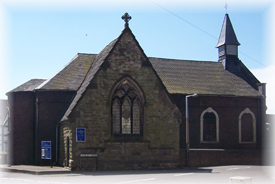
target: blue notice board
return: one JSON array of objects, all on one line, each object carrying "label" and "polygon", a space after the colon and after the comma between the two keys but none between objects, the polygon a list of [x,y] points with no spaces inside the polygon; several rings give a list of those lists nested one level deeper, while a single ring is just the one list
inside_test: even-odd
[{"label": "blue notice board", "polygon": [[51,159],[51,141],[41,141],[41,159]]},{"label": "blue notice board", "polygon": [[85,142],[86,140],[86,129],[84,128],[76,128],[76,141],[79,142]]}]

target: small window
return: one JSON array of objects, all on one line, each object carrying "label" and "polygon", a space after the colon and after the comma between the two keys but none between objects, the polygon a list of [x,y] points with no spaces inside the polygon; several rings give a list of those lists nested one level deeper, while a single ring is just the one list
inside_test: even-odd
[{"label": "small window", "polygon": [[217,112],[215,111],[210,107],[206,109],[206,110],[202,112],[200,122],[201,120],[200,127],[201,125],[200,131],[201,129],[201,142],[208,143],[214,142],[213,143],[219,142],[219,118]]},{"label": "small window", "polygon": [[203,117],[203,141],[216,141],[216,117],[214,113],[205,113]]},{"label": "small window", "polygon": [[248,108],[247,107],[244,111],[243,110],[239,116],[239,142],[242,143],[255,143],[256,141],[256,121],[254,113]]}]

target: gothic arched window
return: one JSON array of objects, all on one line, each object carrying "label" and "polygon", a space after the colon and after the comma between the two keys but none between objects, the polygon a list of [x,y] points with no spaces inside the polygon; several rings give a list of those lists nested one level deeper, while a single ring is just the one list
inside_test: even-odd
[{"label": "gothic arched window", "polygon": [[240,113],[239,118],[239,142],[242,143],[255,143],[256,141],[256,119],[254,113],[248,108],[245,109],[245,110]]},{"label": "gothic arched window", "polygon": [[142,126],[143,108],[144,100],[142,92],[138,86],[131,79],[127,78],[119,82],[113,94],[112,99],[112,132],[115,137],[131,135],[130,136],[142,136]]},{"label": "gothic arched window", "polygon": [[201,122],[201,142],[219,142],[219,118],[217,112],[210,107],[207,108],[207,109],[202,112],[200,120]]}]

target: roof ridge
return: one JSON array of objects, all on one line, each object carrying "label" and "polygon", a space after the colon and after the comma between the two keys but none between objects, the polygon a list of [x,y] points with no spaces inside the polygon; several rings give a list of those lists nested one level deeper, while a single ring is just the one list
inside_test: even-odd
[{"label": "roof ridge", "polygon": [[153,57],[148,57],[149,61],[151,59],[159,59],[163,60],[176,61],[192,62],[204,62],[215,63],[219,63],[221,62],[215,61],[206,61],[194,60],[180,59],[175,59],[167,58]]},{"label": "roof ridge", "polygon": [[87,53],[76,53],[79,55],[97,55],[99,54]]},{"label": "roof ridge", "polygon": [[[261,97],[260,93],[256,90],[243,79],[230,72],[225,70],[221,62],[192,62],[188,61],[178,62],[178,60],[167,60],[155,59],[149,58],[154,68],[170,94],[185,94],[192,93],[214,95],[246,96],[255,97]],[[185,87],[188,86],[188,88]],[[234,88],[231,87],[234,86]]]}]

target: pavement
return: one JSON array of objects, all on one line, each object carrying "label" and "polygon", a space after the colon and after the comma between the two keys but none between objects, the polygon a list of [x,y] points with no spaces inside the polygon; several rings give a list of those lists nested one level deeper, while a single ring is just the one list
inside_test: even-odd
[{"label": "pavement", "polygon": [[[147,170],[113,171],[92,171],[70,172],[71,171],[61,167],[35,166],[22,166],[13,166],[9,167],[5,166],[0,167],[1,168],[8,172],[4,173],[0,173],[0,183],[13,184],[41,183],[54,184],[89,184],[93,183],[120,184],[143,183],[158,184],[181,184],[185,183],[208,184],[228,184],[229,182],[234,183],[245,183],[249,182],[255,184],[275,184],[274,172],[272,172],[275,168],[274,166],[264,166],[242,165],[215,166],[211,167],[193,168],[185,168],[174,170]],[[64,172],[67,174],[58,174]],[[22,172],[29,173],[31,174],[25,174]]]},{"label": "pavement", "polygon": [[54,167],[48,166],[42,166],[24,165],[14,165],[10,166],[4,165],[0,165],[0,171],[3,172],[11,172],[24,173],[38,175],[58,174],[66,174],[71,173],[71,170],[63,167],[59,167],[53,166]]}]

